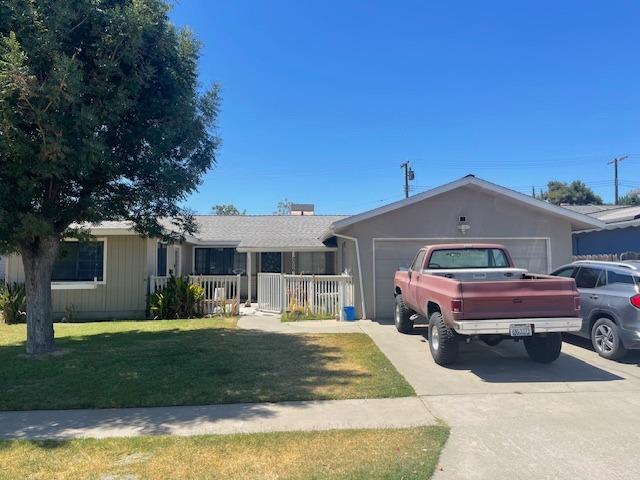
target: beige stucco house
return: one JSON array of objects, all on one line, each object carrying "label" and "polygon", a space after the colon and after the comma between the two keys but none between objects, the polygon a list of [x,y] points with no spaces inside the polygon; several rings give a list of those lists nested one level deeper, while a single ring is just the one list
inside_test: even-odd
[{"label": "beige stucco house", "polygon": [[554,268],[572,260],[572,231],[587,228],[601,228],[603,224],[598,220],[539,200],[470,175],[403,200],[334,222],[322,239],[336,238],[338,269],[348,269],[354,276],[356,302],[360,315],[377,319],[391,318],[394,304],[393,289],[394,272],[401,266],[408,266],[419,248],[425,244],[448,243],[492,242],[504,244],[509,250],[518,266],[539,273],[547,273]]},{"label": "beige stucco house", "polygon": [[[89,245],[67,242],[66,255],[57,262],[52,284],[54,313],[57,318],[71,314],[81,319],[141,318],[145,316],[146,302],[152,276],[163,276],[171,272],[177,275],[241,275],[241,297],[255,299],[257,292],[257,274],[261,272],[326,274],[349,273],[353,278],[356,308],[360,317],[383,319],[391,316],[393,305],[393,274],[398,267],[408,265],[421,245],[442,242],[497,242],[507,245],[518,266],[544,273],[571,260],[572,248],[571,231],[604,226],[599,220],[544,202],[472,176],[468,176],[442,186],[376,209],[352,216],[293,215],[289,216],[197,216],[198,233],[179,244],[166,245],[157,239],[143,238],[134,233],[126,222],[105,222],[90,228],[97,241]],[[6,281],[23,281],[24,276],[20,257],[13,255],[5,259]]]}]

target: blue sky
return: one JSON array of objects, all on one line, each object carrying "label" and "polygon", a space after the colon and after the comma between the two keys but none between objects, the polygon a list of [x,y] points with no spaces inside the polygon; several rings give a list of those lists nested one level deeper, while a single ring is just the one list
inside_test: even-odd
[{"label": "blue sky", "polygon": [[606,162],[615,155],[631,154],[620,166],[621,192],[640,185],[640,1],[467,1],[445,2],[405,1],[179,1],[171,14],[176,25],[188,25],[203,43],[200,71],[203,86],[219,81],[224,91],[219,133],[223,141],[216,167],[206,176],[199,192],[190,197],[187,204],[202,214],[218,203],[232,203],[252,214],[270,214],[280,199],[316,204],[317,213],[357,213],[403,197],[400,162],[410,159],[416,172],[413,193],[471,174],[527,193],[551,180],[582,179],[607,201],[613,198],[613,169]]}]

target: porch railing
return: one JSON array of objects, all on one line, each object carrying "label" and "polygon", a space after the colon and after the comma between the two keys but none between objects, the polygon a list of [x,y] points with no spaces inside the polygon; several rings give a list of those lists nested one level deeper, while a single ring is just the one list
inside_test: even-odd
[{"label": "porch railing", "polygon": [[[219,314],[228,314],[237,315],[239,311],[240,301],[241,275],[191,275],[185,277],[189,281],[202,287],[204,291],[204,299],[201,304],[201,309],[204,315]],[[150,289],[152,293],[160,290],[166,288],[170,276],[152,276],[150,278]]]},{"label": "porch railing", "polygon": [[354,294],[352,277],[348,275],[293,275],[273,273],[258,273],[258,308],[263,311],[282,313],[292,310],[298,310],[302,312],[330,317],[338,316],[343,320],[343,307],[354,305]]}]

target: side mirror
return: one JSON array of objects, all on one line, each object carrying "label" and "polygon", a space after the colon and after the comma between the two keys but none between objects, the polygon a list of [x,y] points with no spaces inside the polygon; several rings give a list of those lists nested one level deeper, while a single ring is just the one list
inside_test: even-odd
[{"label": "side mirror", "polygon": [[410,280],[412,277],[412,271],[410,268],[408,271],[408,276]]}]

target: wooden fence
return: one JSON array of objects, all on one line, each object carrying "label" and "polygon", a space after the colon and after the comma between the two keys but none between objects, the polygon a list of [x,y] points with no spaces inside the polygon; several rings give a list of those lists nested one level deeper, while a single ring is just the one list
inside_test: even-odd
[{"label": "wooden fence", "polygon": [[258,308],[263,311],[281,313],[289,311],[297,311],[322,316],[343,318],[343,307],[354,305],[354,294],[352,277],[348,275],[292,275],[273,273],[258,273]]},{"label": "wooden fence", "polygon": [[573,258],[574,261],[583,260],[606,261],[636,260],[640,259],[640,252],[626,252],[621,254],[603,254],[581,255],[574,255]]},{"label": "wooden fence", "polygon": [[[185,277],[190,283],[199,285],[204,289],[204,299],[201,305],[202,312],[206,315],[220,314],[229,315],[236,315],[239,313],[240,301],[240,275],[223,276],[211,275],[192,275]],[[166,288],[170,276],[150,276],[150,288],[152,293]]]}]

